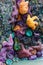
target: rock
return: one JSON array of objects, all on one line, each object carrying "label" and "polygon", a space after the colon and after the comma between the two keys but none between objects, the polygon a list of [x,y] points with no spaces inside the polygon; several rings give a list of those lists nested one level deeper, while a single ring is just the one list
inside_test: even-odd
[{"label": "rock", "polygon": [[32,56],[31,57],[30,55],[29,60],[33,60],[37,58],[37,56],[35,55]]}]

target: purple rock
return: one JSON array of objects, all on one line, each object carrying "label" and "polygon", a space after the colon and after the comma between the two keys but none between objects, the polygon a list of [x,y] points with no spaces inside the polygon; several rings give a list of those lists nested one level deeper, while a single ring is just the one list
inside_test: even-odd
[{"label": "purple rock", "polygon": [[42,52],[40,51],[38,51],[36,55],[38,56],[36,57],[41,57],[42,56]]},{"label": "purple rock", "polygon": [[6,49],[2,48],[0,52],[0,61],[5,62],[6,58],[6,53],[7,55]]},{"label": "purple rock", "polygon": [[12,49],[13,50],[9,50],[7,53],[7,58],[12,59],[14,58],[14,50]]},{"label": "purple rock", "polygon": [[29,60],[33,60],[37,58],[37,57],[38,56],[34,55],[30,57],[29,56]]},{"label": "purple rock", "polygon": [[42,53],[42,58],[43,56],[43,50],[41,51]]},{"label": "purple rock", "polygon": [[0,60],[1,62],[5,62],[5,59],[1,56],[0,55]]},{"label": "purple rock", "polygon": [[7,52],[14,55],[14,50],[12,49]]},{"label": "purple rock", "polygon": [[11,59],[15,58],[14,57],[12,54],[8,53],[7,54],[7,58]]},{"label": "purple rock", "polygon": [[4,59],[4,56],[0,56],[0,60],[1,62],[5,62],[6,60],[6,56]]}]

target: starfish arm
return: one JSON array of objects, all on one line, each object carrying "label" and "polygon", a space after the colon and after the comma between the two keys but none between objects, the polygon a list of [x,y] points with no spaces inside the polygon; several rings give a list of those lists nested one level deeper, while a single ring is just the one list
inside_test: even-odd
[{"label": "starfish arm", "polygon": [[34,22],[35,19],[39,20],[40,19],[36,16],[33,16],[32,18]]}]

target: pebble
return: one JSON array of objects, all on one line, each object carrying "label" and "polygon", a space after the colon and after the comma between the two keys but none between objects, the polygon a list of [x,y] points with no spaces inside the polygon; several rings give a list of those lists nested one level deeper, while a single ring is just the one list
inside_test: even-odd
[{"label": "pebble", "polygon": [[17,62],[21,60],[17,57],[14,57],[13,60],[13,62]]},{"label": "pebble", "polygon": [[7,58],[11,59],[12,60],[14,56],[14,52],[15,51],[11,50],[7,52]]},{"label": "pebble", "polygon": [[7,59],[6,62],[7,65],[12,65],[13,61],[11,59]]},{"label": "pebble", "polygon": [[43,56],[43,50],[41,51],[42,53],[42,58]]},{"label": "pebble", "polygon": [[34,55],[30,57],[29,60],[33,60],[37,58],[37,57],[38,56]]},{"label": "pebble", "polygon": [[36,57],[41,57],[42,56],[42,52],[38,51],[36,55],[38,56]]}]

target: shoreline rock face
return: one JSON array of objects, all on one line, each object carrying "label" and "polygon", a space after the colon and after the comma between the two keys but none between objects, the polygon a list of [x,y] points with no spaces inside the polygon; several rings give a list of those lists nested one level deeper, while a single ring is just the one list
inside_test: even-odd
[{"label": "shoreline rock face", "polygon": [[[6,65],[7,64],[10,65],[14,62],[16,62],[23,59],[27,60],[25,59],[30,60],[34,60],[38,57],[39,59],[39,57],[43,57],[43,3],[40,2],[42,0],[39,0],[39,1],[38,3],[38,0],[33,0],[29,0],[29,2],[24,0],[0,0],[0,65],[3,64],[1,65]],[[5,62],[6,64],[4,64]]]}]

